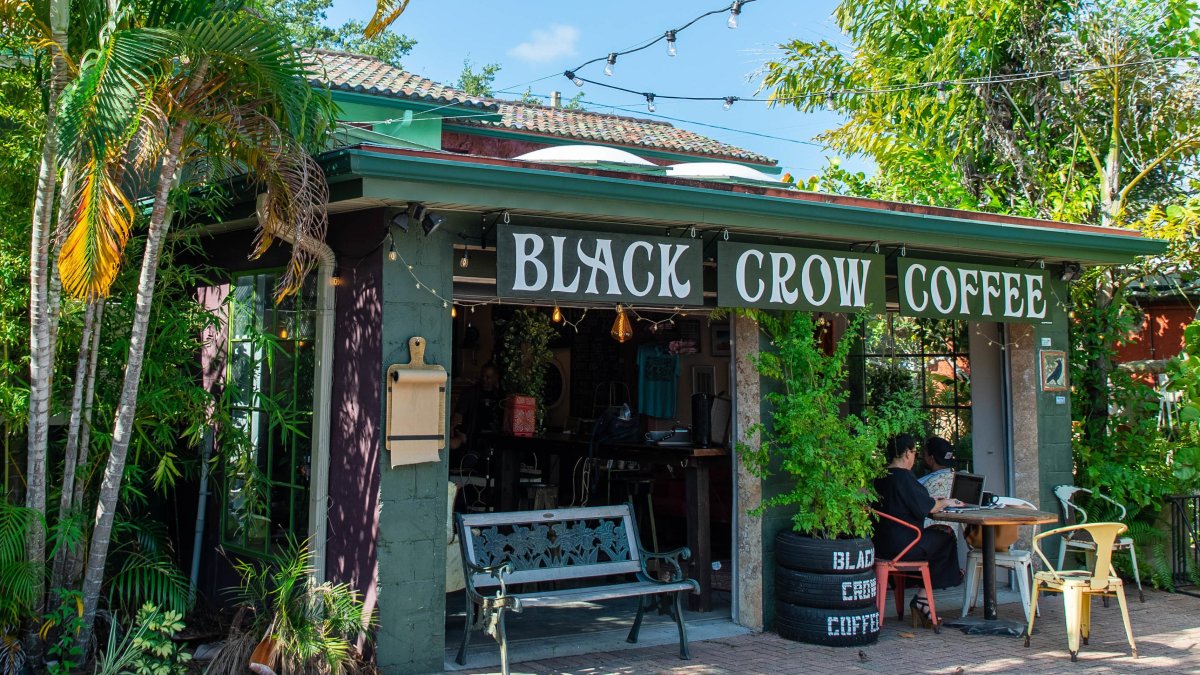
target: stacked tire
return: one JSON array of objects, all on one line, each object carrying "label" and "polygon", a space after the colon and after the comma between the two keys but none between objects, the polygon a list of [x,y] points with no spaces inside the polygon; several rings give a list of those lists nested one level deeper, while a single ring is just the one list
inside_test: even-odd
[{"label": "stacked tire", "polygon": [[874,569],[874,549],[870,539],[841,539],[829,540],[806,537],[790,531],[783,531],[776,537],[775,556],[775,630],[783,638],[807,643],[831,646],[859,646],[874,643],[878,638],[881,622],[877,604],[878,590]]}]

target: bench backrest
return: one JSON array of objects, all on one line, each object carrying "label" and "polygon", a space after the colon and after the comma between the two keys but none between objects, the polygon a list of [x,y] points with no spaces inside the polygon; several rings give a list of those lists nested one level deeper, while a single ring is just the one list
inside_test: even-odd
[{"label": "bench backrest", "polygon": [[[572,508],[532,511],[467,514],[457,514],[464,558],[478,566],[489,567],[511,562],[514,572],[504,578],[507,584],[588,578],[641,571],[636,525],[629,504],[612,506]],[[470,580],[475,588],[499,586],[498,580],[487,574],[473,574]]]}]

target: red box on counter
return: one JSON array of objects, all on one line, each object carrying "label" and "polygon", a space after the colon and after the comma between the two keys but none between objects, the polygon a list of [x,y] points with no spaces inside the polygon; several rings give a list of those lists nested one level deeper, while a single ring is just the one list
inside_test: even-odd
[{"label": "red box on counter", "polygon": [[505,434],[520,437],[531,437],[535,434],[537,425],[536,414],[536,399],[530,396],[522,395],[515,395],[504,399],[504,411],[503,430]]}]

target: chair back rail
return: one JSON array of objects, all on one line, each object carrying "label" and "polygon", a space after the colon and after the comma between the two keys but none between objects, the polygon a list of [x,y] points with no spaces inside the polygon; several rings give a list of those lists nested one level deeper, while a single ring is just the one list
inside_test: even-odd
[{"label": "chair back rail", "polygon": [[[573,508],[517,512],[466,514],[457,515],[465,559],[478,567],[492,567],[508,563],[514,570],[503,577],[506,584],[581,579],[640,572],[642,567],[638,535],[630,504],[612,506]],[[500,580],[490,574],[476,573],[469,576],[472,586],[477,589],[501,586]]]},{"label": "chair back rail", "polygon": [[1049,561],[1041,550],[1040,541],[1047,537],[1058,535],[1068,535],[1082,530],[1087,532],[1096,544],[1094,563],[1091,573],[1090,585],[1093,589],[1100,590],[1108,587],[1113,571],[1111,561],[1114,541],[1128,529],[1123,523],[1085,523],[1051,530],[1036,535],[1033,542],[1033,548],[1045,566],[1046,570],[1051,571],[1056,579],[1061,579],[1059,572]]},{"label": "chair back rail", "polygon": [[890,560],[894,563],[902,561],[904,556],[920,541],[922,534],[922,529],[891,515],[874,509],[871,511],[877,516],[901,525],[914,531],[916,535],[911,543]]}]

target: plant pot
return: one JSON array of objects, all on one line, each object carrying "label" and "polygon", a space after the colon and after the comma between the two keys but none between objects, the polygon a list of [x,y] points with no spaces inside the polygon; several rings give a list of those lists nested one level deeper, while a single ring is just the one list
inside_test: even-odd
[{"label": "plant pot", "polygon": [[265,635],[255,648],[250,657],[248,667],[256,675],[276,675],[275,666],[278,659],[279,646],[277,641],[269,635]]},{"label": "plant pot", "polygon": [[775,542],[775,560],[778,565],[790,570],[827,574],[831,573],[846,574],[874,570],[874,550],[872,540],[864,538],[824,539],[806,536],[789,530],[783,530],[777,536]]},{"label": "plant pot", "polygon": [[863,538],[826,539],[810,537],[787,530],[778,533],[775,542],[775,611],[774,630],[785,639],[830,646],[852,646],[869,644],[877,640],[881,622],[877,602],[879,590],[874,572],[874,549],[871,540]]},{"label": "plant pot", "polygon": [[531,437],[535,434],[537,427],[537,401],[535,397],[524,395],[514,395],[504,399],[504,407],[503,430],[505,434],[520,437]]}]

